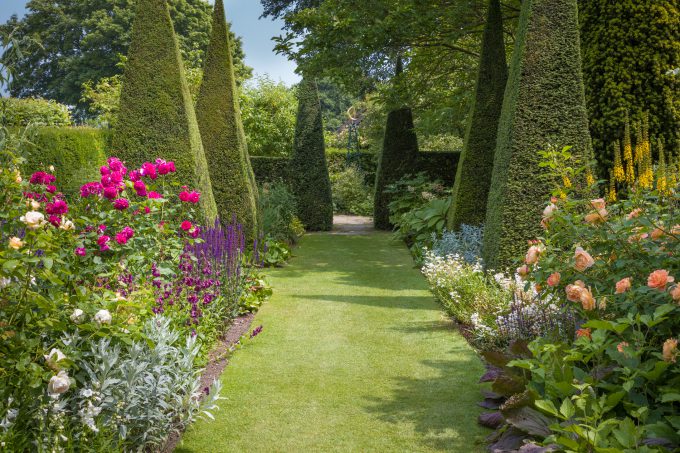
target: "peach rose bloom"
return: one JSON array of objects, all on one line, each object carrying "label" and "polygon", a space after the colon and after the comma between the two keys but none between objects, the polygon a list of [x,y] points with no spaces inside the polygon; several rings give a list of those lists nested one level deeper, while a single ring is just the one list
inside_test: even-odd
[{"label": "peach rose bloom", "polygon": [[589,311],[594,310],[596,306],[596,302],[590,290],[583,287],[580,294],[580,301],[584,310]]},{"label": "peach rose bloom", "polygon": [[585,328],[587,329],[578,329],[576,333],[577,337],[579,338],[584,337],[590,339],[592,339],[592,330],[589,328]]},{"label": "peach rose bloom", "polygon": [[605,209],[606,205],[606,201],[602,198],[598,198],[598,199],[591,200],[590,202],[593,208],[597,210],[601,210]]},{"label": "peach rose bloom", "polygon": [[630,277],[627,277],[622,279],[616,283],[616,294],[620,294],[624,293],[629,290],[630,290],[632,281]]},{"label": "peach rose bloom", "polygon": [[662,238],[665,234],[664,230],[663,230],[660,228],[656,228],[651,232],[650,237],[655,240]]},{"label": "peach rose bloom", "polygon": [[608,213],[606,209],[601,209],[596,212],[593,212],[586,215],[584,219],[588,223],[594,224],[597,223],[601,223],[607,220]]},{"label": "peach rose bloom", "polygon": [[675,285],[670,291],[670,293],[674,301],[680,302],[680,285]]},{"label": "peach rose bloom", "polygon": [[525,279],[529,273],[529,267],[526,265],[524,265],[516,269],[517,274],[523,279]]},{"label": "peach rose bloom", "polygon": [[554,287],[558,285],[560,281],[561,277],[561,275],[559,272],[555,272],[549,276],[547,280],[547,284],[552,287]]},{"label": "peach rose bloom", "polygon": [[674,339],[669,339],[665,341],[663,347],[663,351],[662,353],[664,361],[674,363],[676,362],[678,340]]},{"label": "peach rose bloom", "polygon": [[657,289],[663,291],[666,287],[668,283],[672,283],[674,281],[674,277],[670,276],[666,270],[660,269],[662,270],[656,270],[649,275],[647,284],[650,288]]},{"label": "peach rose bloom", "polygon": [[525,259],[525,263],[528,265],[532,265],[537,263],[541,252],[540,248],[537,246],[531,246],[527,252]]},{"label": "peach rose bloom", "polygon": [[567,296],[567,300],[574,302],[580,301],[581,293],[586,286],[579,280],[573,284],[567,285],[565,289]]},{"label": "peach rose bloom", "polygon": [[622,342],[618,344],[617,347],[618,352],[622,353],[623,354],[625,350],[624,348],[629,346],[630,345],[626,342]]},{"label": "peach rose bloom", "polygon": [[642,209],[640,208],[636,208],[627,215],[627,219],[630,220],[635,219],[633,218],[638,218],[642,212]]},{"label": "peach rose bloom", "polygon": [[575,256],[574,254],[575,262],[575,269],[582,272],[589,268],[593,266],[595,262],[591,255],[582,248],[578,246],[575,251]]},{"label": "peach rose bloom", "polygon": [[24,246],[24,242],[19,238],[17,237],[11,237],[9,241],[9,247],[15,250],[17,250]]},{"label": "peach rose bloom", "polygon": [[680,235],[680,224],[677,224],[679,225],[675,225],[671,230],[671,233],[674,235]]}]

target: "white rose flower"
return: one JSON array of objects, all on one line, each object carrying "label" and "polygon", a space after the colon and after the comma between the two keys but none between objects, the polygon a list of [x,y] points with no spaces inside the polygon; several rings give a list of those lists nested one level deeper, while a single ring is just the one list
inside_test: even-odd
[{"label": "white rose flower", "polygon": [[546,207],[543,212],[543,217],[546,218],[551,218],[558,209],[558,207],[553,203],[552,203],[547,206]]},{"label": "white rose flower", "polygon": [[85,317],[85,314],[83,310],[79,309],[75,309],[73,313],[72,313],[70,317],[71,321],[75,323],[75,324],[79,324],[84,321]]},{"label": "white rose flower", "polygon": [[51,397],[57,397],[62,394],[68,391],[70,387],[70,380],[68,374],[64,371],[59,371],[59,373],[51,378],[48,385],[47,389],[48,393]]},{"label": "white rose flower", "polygon": [[55,167],[52,165],[50,165],[49,168],[50,172],[54,172],[55,171]]},{"label": "white rose flower", "polygon": [[20,238],[16,237],[12,237],[9,241],[9,245],[12,249],[17,250],[23,247],[24,243]]},{"label": "white rose flower", "polygon": [[11,284],[11,279],[9,278],[0,278],[0,289],[4,289],[5,288]]},{"label": "white rose flower", "polygon": [[34,200],[32,200],[31,203],[30,203],[33,210],[36,211],[39,209],[40,209],[41,205],[38,201]]},{"label": "white rose flower", "polygon": [[56,371],[60,369],[59,362],[67,358],[64,353],[58,349],[54,348],[47,355],[43,355],[48,366],[52,369]]},{"label": "white rose flower", "polygon": [[59,228],[65,231],[71,231],[75,229],[75,226],[73,222],[64,218],[63,218],[60,224]]},{"label": "white rose flower", "polygon": [[112,320],[112,317],[109,311],[105,309],[102,309],[95,314],[94,319],[100,326],[103,324],[111,324]]},{"label": "white rose flower", "polygon": [[18,185],[19,184],[23,181],[21,174],[19,170],[15,170],[15,181]]},{"label": "white rose flower", "polygon": [[45,223],[45,219],[43,214],[39,212],[35,211],[30,211],[20,218],[21,221],[26,224],[29,229],[34,230],[40,228]]}]

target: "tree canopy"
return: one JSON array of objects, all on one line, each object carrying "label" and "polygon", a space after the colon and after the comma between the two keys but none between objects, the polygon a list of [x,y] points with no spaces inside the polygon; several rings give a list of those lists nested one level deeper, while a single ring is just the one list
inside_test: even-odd
[{"label": "tree canopy", "polygon": [[[81,104],[82,86],[87,81],[97,82],[101,79],[123,73],[120,65],[121,57],[127,54],[137,0],[29,0],[26,6],[28,12],[23,18],[13,17],[0,28],[6,32],[14,31],[15,38],[33,37],[37,43],[28,52],[24,52],[14,63],[13,81],[10,85],[10,93],[15,97],[40,96],[71,105]],[[209,40],[211,24],[211,6],[204,0],[169,0],[170,12],[183,56],[191,65],[199,67]],[[244,55],[240,38],[234,37],[234,61],[240,78],[248,77],[253,70],[244,65]]]}]

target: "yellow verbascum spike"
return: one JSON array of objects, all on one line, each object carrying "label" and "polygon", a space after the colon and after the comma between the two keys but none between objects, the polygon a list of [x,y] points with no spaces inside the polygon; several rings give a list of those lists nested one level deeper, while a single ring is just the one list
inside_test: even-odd
[{"label": "yellow verbascum spike", "polygon": [[614,158],[613,179],[618,183],[625,182],[626,178],[622,161],[621,156],[621,145],[619,141],[614,142]]}]

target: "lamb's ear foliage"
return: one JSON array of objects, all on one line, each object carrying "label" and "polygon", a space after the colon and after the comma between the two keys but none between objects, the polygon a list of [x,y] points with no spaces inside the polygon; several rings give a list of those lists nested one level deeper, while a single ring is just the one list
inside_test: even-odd
[{"label": "lamb's ear foliage", "polygon": [[257,237],[258,229],[258,221],[255,185],[249,158],[244,130],[240,114],[239,100],[230,48],[229,33],[222,0],[216,0],[214,8],[211,40],[207,51],[202,82],[197,101],[196,111],[219,217],[223,222],[231,223],[234,217],[242,224],[247,237],[251,240]]},{"label": "lamb's ear foliage", "polygon": [[177,169],[176,177],[178,181],[192,186],[201,192],[201,206],[208,221],[214,220],[217,214],[206,160],[193,105],[184,73],[184,69],[166,0],[138,0],[124,75],[119,114],[112,140],[112,152],[125,161],[128,166],[138,166],[157,157],[174,161]]},{"label": "lamb's ear foliage", "polygon": [[488,201],[484,237],[483,258],[486,265],[494,270],[511,266],[514,259],[525,251],[527,240],[536,238],[541,232],[540,223],[542,210],[554,185],[539,165],[541,158],[538,152],[551,146],[572,146],[572,152],[583,165],[591,159],[592,153],[585,102],[579,43],[577,0],[525,0],[522,5],[519,27],[500,119],[491,185]]}]

